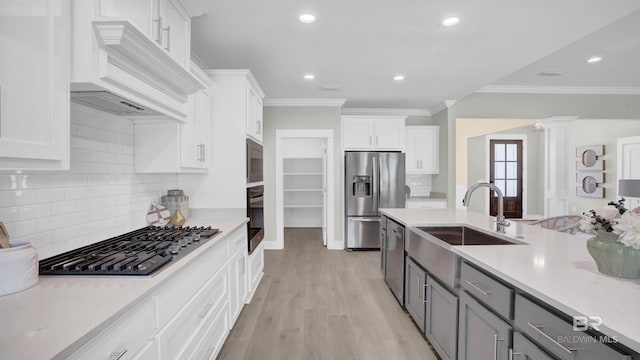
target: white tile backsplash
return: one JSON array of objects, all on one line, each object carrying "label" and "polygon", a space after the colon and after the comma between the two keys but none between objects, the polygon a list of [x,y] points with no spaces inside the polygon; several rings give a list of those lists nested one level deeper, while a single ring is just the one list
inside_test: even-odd
[{"label": "white tile backsplash", "polygon": [[432,186],[432,175],[428,175],[422,174],[418,175],[412,174],[406,174],[406,185],[410,187],[411,191],[411,196],[429,196],[431,192]]},{"label": "white tile backsplash", "polygon": [[36,248],[41,259],[102,240],[146,225],[146,211],[151,200],[159,201],[166,190],[177,187],[177,174],[138,175],[134,173],[134,126],[130,120],[72,103],[71,108],[71,170],[66,172],[0,172],[0,221],[4,221],[12,241],[29,241]]}]

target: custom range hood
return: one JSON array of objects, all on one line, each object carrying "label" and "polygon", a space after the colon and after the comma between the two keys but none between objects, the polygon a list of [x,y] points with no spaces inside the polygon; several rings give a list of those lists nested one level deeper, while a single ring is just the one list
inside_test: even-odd
[{"label": "custom range hood", "polygon": [[[115,17],[95,17],[100,10],[95,8],[99,2],[89,1],[74,1],[73,5],[72,38],[71,97],[73,101],[106,111],[130,117],[146,116],[167,117],[182,121],[188,120],[188,96],[208,86],[190,70],[190,47],[186,46],[182,55],[171,54],[155,40],[150,37],[150,31],[144,31],[126,19]],[[181,64],[176,58],[183,59]]]}]

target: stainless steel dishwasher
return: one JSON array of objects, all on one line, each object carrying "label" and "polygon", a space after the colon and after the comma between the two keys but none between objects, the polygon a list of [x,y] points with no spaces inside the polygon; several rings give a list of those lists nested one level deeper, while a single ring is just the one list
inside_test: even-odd
[{"label": "stainless steel dishwasher", "polygon": [[404,226],[399,224],[392,220],[388,219],[386,233],[386,246],[384,246],[386,267],[385,272],[385,280],[393,293],[401,305],[404,305],[404,282],[405,260],[405,230]]}]

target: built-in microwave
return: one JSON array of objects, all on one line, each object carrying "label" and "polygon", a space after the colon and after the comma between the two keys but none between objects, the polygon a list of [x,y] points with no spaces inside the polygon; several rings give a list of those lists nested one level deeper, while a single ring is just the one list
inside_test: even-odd
[{"label": "built-in microwave", "polygon": [[264,238],[264,186],[260,185],[247,188],[247,217],[250,219],[247,225],[248,237],[248,251],[250,255]]},{"label": "built-in microwave", "polygon": [[252,183],[259,182],[263,181],[263,146],[252,140],[247,138],[246,142],[247,162],[246,166],[247,168],[247,183]]}]

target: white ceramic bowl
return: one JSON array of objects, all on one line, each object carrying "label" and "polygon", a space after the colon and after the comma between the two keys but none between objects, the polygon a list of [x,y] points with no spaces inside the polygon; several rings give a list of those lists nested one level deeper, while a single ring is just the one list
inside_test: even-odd
[{"label": "white ceramic bowl", "polygon": [[6,295],[18,292],[34,286],[38,281],[38,274],[39,272],[37,251],[27,242],[16,242],[11,244],[11,248],[4,249],[0,249],[0,296]]}]

